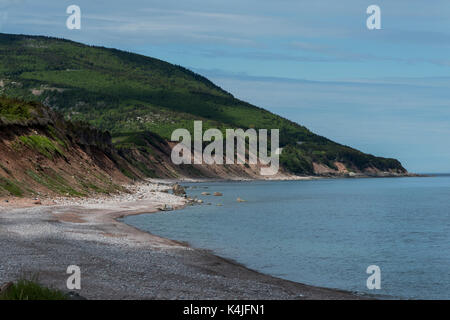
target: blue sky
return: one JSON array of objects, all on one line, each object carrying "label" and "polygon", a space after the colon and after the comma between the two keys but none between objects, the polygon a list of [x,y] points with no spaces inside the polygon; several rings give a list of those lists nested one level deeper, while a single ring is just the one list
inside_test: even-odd
[{"label": "blue sky", "polygon": [[[373,154],[398,158],[411,172],[450,172],[450,2],[446,0],[421,1],[415,0],[382,1],[378,0],[318,0],[314,1],[290,0],[248,0],[140,1],[136,0],[120,1],[54,1],[0,0],[0,32],[47,35],[67,38],[84,43],[114,47],[155,57],[190,68],[206,76],[236,96],[294,120],[308,127],[314,132]],[[80,6],[82,13],[82,30],[68,30],[64,24],[67,18],[66,9],[71,3]],[[381,7],[382,29],[369,31],[366,27],[366,7],[375,3]]]}]

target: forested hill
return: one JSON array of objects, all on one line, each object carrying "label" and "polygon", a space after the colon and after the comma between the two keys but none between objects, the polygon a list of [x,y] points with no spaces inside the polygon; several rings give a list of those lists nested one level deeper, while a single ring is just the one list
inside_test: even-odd
[{"label": "forested hill", "polygon": [[147,150],[152,147],[147,138],[159,136],[167,140],[175,128],[193,128],[193,120],[203,120],[205,130],[211,127],[224,128],[280,128],[280,145],[283,149],[280,162],[285,170],[297,174],[348,174],[395,175],[407,173],[399,161],[366,154],[312,133],[305,127],[236,98],[207,79],[185,68],[149,57],[108,48],[89,46],[67,40],[34,36],[0,34],[0,94],[30,101],[38,101],[63,113],[67,119],[86,121],[99,129],[108,130],[112,135],[117,148]]}]

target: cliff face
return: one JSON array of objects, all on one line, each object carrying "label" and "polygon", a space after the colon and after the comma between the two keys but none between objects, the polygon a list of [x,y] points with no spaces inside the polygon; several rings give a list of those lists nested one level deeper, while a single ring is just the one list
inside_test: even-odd
[{"label": "cliff face", "polygon": [[42,104],[1,97],[0,102],[0,196],[52,196],[56,195],[73,196],[83,196],[95,193],[111,193],[122,189],[122,184],[147,177],[170,178],[258,178],[258,167],[243,166],[177,166],[173,164],[170,157],[172,148],[171,144],[156,134],[150,133],[142,133],[132,136],[133,143],[129,143],[125,140],[118,146],[113,145],[110,134],[82,122],[68,122],[58,113]]},{"label": "cliff face", "polygon": [[187,179],[203,178],[236,180],[247,179],[285,179],[293,177],[293,174],[281,168],[277,175],[269,176],[261,176],[261,164],[238,164],[226,165],[216,164],[208,165],[204,164],[200,165],[185,165],[187,164],[177,165],[173,164],[171,157],[172,149],[176,143],[168,141],[156,134],[147,132],[124,136],[114,145],[121,157],[125,159],[135,168],[141,173],[149,177]]},{"label": "cliff face", "polygon": [[69,123],[50,109],[36,103],[27,103],[17,100],[0,98],[0,195],[52,195],[83,196],[94,192],[109,193],[121,189],[120,185],[131,180],[122,173],[129,167],[128,163],[119,157],[112,147],[110,135],[84,125]]},{"label": "cliff face", "polygon": [[[171,159],[171,154],[174,144],[154,133],[146,132],[122,135],[113,144],[110,133],[94,128],[87,123],[66,121],[60,114],[42,104],[1,97],[0,102],[0,196],[9,195],[53,195],[82,196],[94,193],[110,193],[121,189],[122,184],[147,177],[180,179],[187,178],[240,179],[284,179],[293,177],[292,173],[282,167],[276,176],[265,177],[260,175],[261,165],[174,165]],[[374,166],[361,170],[356,166],[336,161],[330,166],[314,162],[312,166],[313,174],[325,176],[356,176],[360,175],[379,176],[393,176],[406,174],[401,168],[391,168],[384,171]]]}]

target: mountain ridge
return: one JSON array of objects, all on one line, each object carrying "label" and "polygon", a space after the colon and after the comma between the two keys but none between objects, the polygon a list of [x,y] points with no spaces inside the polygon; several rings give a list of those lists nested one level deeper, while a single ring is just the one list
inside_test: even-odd
[{"label": "mountain ridge", "polygon": [[149,132],[169,142],[171,132],[178,127],[192,130],[193,120],[203,120],[205,130],[209,128],[231,128],[280,129],[280,145],[283,149],[280,161],[284,171],[298,175],[335,175],[339,176],[366,175],[403,175],[408,173],[398,160],[373,156],[315,134],[303,126],[236,98],[206,78],[183,67],[170,64],[161,60],[115,49],[85,45],[69,40],[38,36],[0,34],[0,90],[2,94],[31,101],[38,101],[64,114],[66,119],[87,122],[101,130],[107,130],[111,132],[115,146],[119,149],[130,148],[136,151],[152,147],[139,138]]}]

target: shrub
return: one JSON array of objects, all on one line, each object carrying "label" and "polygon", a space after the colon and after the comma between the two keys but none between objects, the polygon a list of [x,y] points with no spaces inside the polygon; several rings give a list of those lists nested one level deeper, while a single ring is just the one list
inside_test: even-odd
[{"label": "shrub", "polygon": [[47,288],[41,285],[33,280],[20,279],[17,283],[13,284],[8,290],[0,295],[0,300],[67,300],[68,298],[64,293],[58,290]]}]

